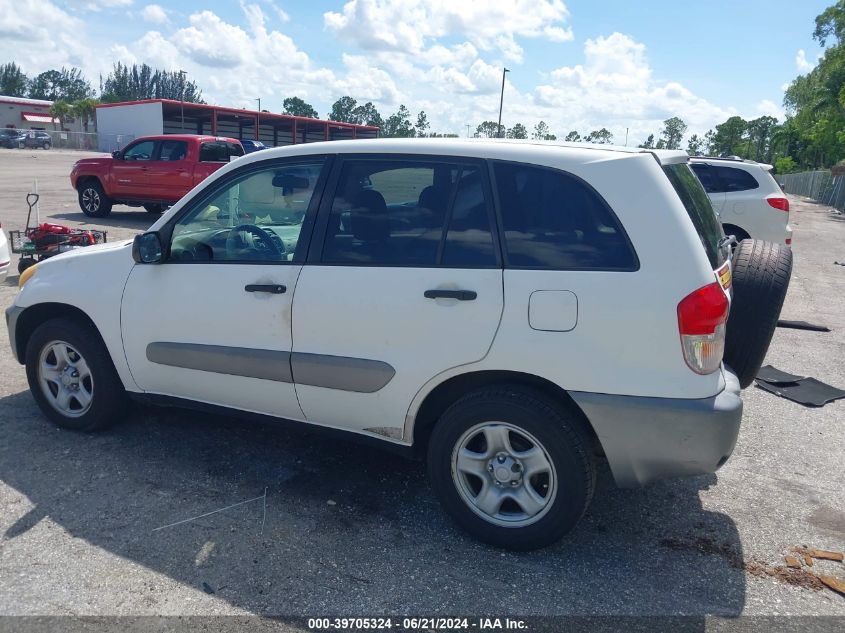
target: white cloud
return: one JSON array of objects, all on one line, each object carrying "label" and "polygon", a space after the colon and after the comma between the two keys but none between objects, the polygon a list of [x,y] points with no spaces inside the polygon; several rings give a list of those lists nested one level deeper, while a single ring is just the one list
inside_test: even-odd
[{"label": "white cloud", "polygon": [[87,11],[92,11],[96,12],[105,9],[111,9],[131,6],[134,0],[70,0],[69,4]]},{"label": "white cloud", "polygon": [[85,26],[82,20],[71,15],[49,0],[28,0],[11,6],[11,2],[0,9],[0,58],[14,61],[30,74],[41,72],[50,68],[73,65],[87,69],[93,60],[94,55],[79,36]]},{"label": "white cloud", "polygon": [[815,64],[811,63],[807,60],[806,55],[804,49],[799,49],[795,59],[796,66],[799,72],[806,73],[812,70],[815,66]]},{"label": "white cloud", "polygon": [[764,99],[759,102],[756,107],[758,116],[771,116],[776,118],[782,122],[785,118],[785,114],[782,108],[770,100]]},{"label": "white cloud", "polygon": [[147,22],[158,24],[166,24],[169,20],[166,10],[161,6],[157,4],[150,4],[145,6],[141,12],[141,17]]},{"label": "white cloud", "polygon": [[498,47],[509,60],[521,61],[522,50],[514,40],[514,36],[543,38],[558,42],[572,39],[572,31],[563,27],[570,14],[562,0],[408,0],[351,0],[343,6],[342,12],[329,11],[324,14],[324,23],[327,29],[367,50],[387,50],[412,54],[420,53],[430,41],[446,36],[462,37],[485,51]]}]

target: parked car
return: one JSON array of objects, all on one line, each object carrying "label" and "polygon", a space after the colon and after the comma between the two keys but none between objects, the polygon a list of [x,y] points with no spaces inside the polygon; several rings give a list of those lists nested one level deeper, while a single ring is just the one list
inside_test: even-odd
[{"label": "parked car", "polygon": [[245,153],[250,153],[261,150],[268,149],[268,146],[261,141],[245,139],[241,139],[240,141],[244,149]]},{"label": "parked car", "polygon": [[691,160],[692,169],[701,181],[722,224],[726,234],[734,235],[738,241],[750,238],[765,240],[781,244],[791,245],[792,229],[789,223],[789,203],[780,186],[771,174],[773,166],[737,158],[718,158],[696,157]]},{"label": "parked car", "polygon": [[199,135],[161,135],[138,138],[121,150],[113,152],[111,156],[81,159],[74,164],[70,176],[71,185],[77,190],[79,205],[84,214],[93,217],[104,217],[110,213],[114,204],[125,204],[131,206],[143,206],[148,212],[157,214],[176,202],[195,186],[231,160],[244,154],[244,149],[237,139]]},{"label": "parked car", "polygon": [[20,130],[14,129],[0,129],[0,147],[11,149],[19,148],[23,142],[23,134]]},{"label": "parked car", "polygon": [[23,132],[22,143],[22,147],[30,149],[35,149],[40,148],[46,150],[51,149],[53,142],[52,137],[46,132],[38,130],[27,130]]},{"label": "parked car", "polygon": [[[597,453],[604,454],[619,486],[639,486],[664,477],[711,473],[725,463],[734,448],[742,414],[741,388],[751,382],[768,347],[791,270],[791,250],[748,240],[732,274],[729,245],[684,152],[491,141],[385,139],[304,144],[253,153],[218,170],[132,242],[93,246],[40,263],[22,274],[20,292],[6,314],[14,355],[25,367],[32,394],[44,414],[63,428],[94,432],[121,417],[126,395],[139,400],[302,423],[427,459],[431,482],[446,511],[474,536],[499,546],[526,549],[548,545],[573,528],[593,497]],[[726,348],[726,329],[741,339]],[[732,326],[734,317],[745,319],[742,331]]]},{"label": "parked car", "polygon": [[2,229],[2,225],[0,225],[0,283],[6,278],[10,265],[11,258],[8,240],[4,230]]}]

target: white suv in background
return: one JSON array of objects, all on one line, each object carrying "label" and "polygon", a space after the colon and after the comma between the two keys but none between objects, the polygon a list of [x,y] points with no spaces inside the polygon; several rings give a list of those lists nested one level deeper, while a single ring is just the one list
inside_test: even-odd
[{"label": "white suv in background", "polygon": [[789,202],[771,173],[772,165],[736,158],[693,157],[690,162],[693,170],[704,187],[727,235],[734,235],[738,241],[750,238],[768,241],[780,244],[791,245],[792,229],[789,223]]},{"label": "white suv in background", "polygon": [[[296,422],[366,440],[426,459],[433,488],[451,517],[475,536],[498,546],[526,549],[550,544],[574,527],[593,497],[597,454],[605,455],[618,485],[635,487],[663,477],[715,472],[731,455],[743,413],[740,388],[748,384],[763,360],[786,289],[770,282],[772,260],[788,273],[791,264],[771,257],[775,245],[759,242],[764,257],[754,278],[778,293],[747,293],[732,277],[726,239],[685,153],[528,142],[383,139],[304,144],[252,153],[218,170],[132,242],[110,243],[57,256],[26,270],[7,320],[14,356],[25,365],[31,391],[44,414],[62,427],[91,432],[118,419],[126,397]],[[753,294],[753,304],[735,311],[749,321],[735,350],[731,350],[729,308]]]}]

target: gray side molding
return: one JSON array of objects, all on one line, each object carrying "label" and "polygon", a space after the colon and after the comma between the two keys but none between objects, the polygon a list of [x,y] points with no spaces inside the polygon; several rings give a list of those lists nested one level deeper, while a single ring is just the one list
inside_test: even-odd
[{"label": "gray side molding", "polygon": [[282,351],[172,342],[154,342],[147,345],[146,357],[152,363],[216,373],[256,378],[288,383],[292,383],[290,360],[290,353]]},{"label": "gray side molding", "polygon": [[375,360],[297,352],[291,353],[281,351],[187,343],[165,342],[154,342],[147,345],[146,356],[150,362],[168,366],[290,383],[296,382],[300,384],[361,393],[373,393],[386,386],[395,375],[395,369],[387,363]]},{"label": "gray side molding", "polygon": [[385,362],[366,359],[295,352],[291,354],[291,364],[295,381],[299,384],[364,393],[372,393],[378,391],[390,382],[395,374],[395,369]]}]

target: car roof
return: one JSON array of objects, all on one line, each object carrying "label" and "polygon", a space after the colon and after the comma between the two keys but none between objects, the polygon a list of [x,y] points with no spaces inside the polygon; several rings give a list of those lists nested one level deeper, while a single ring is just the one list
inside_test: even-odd
[{"label": "car roof", "polygon": [[690,158],[690,162],[697,163],[718,163],[726,166],[737,167],[758,167],[764,170],[769,171],[773,170],[773,165],[759,162],[748,159],[743,159],[737,156],[723,157],[695,156]]},{"label": "car roof", "polygon": [[133,140],[178,140],[189,141],[193,140],[208,141],[215,141],[220,140],[224,141],[241,142],[237,139],[229,137],[208,135],[186,134],[162,134],[158,135],[146,135],[139,137]]},{"label": "car roof", "polygon": [[265,160],[276,155],[283,156],[291,154],[336,153],[436,154],[472,156],[491,158],[513,154],[513,150],[521,148],[530,151],[534,148],[545,151],[550,149],[573,155],[580,155],[591,160],[637,154],[651,154],[661,165],[686,163],[690,156],[683,150],[657,150],[607,145],[553,141],[506,139],[415,138],[368,139],[325,141],[271,148],[262,153],[262,157],[251,160]]}]

